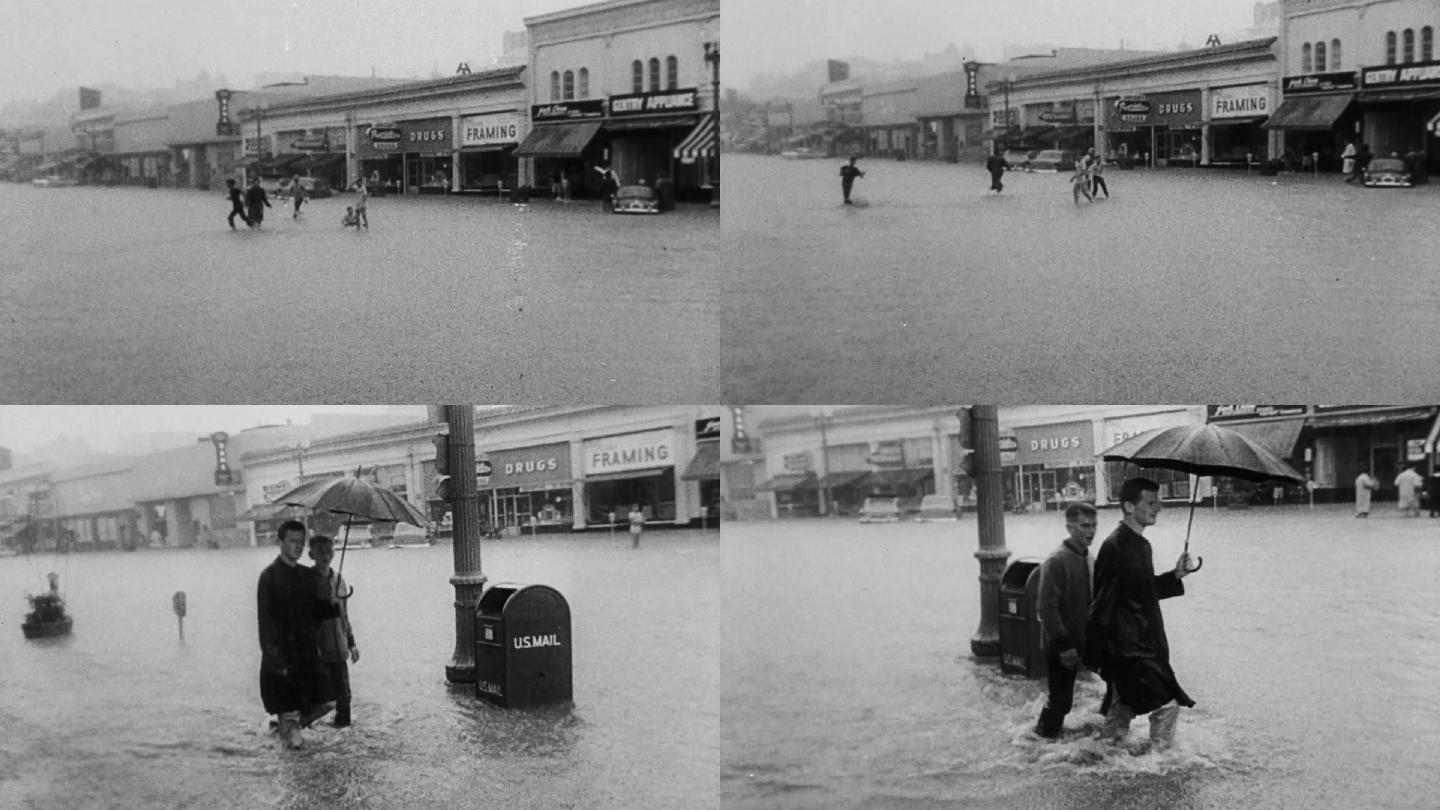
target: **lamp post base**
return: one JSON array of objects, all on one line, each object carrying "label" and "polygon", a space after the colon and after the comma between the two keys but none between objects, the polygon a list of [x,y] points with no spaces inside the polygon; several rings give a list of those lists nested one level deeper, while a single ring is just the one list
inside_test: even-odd
[{"label": "lamp post base", "polygon": [[971,649],[973,657],[990,659],[999,658],[1001,654],[1000,642],[997,635],[977,635],[970,640]]}]

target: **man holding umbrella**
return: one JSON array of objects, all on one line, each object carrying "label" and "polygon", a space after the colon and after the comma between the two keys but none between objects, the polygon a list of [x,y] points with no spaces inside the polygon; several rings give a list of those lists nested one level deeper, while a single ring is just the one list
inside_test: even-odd
[{"label": "man holding umbrella", "polygon": [[1130,478],[1122,484],[1119,498],[1124,516],[1120,526],[1105,539],[1096,555],[1092,599],[1088,627],[1087,664],[1099,672],[1107,683],[1104,736],[1117,744],[1125,738],[1131,720],[1138,715],[1149,715],[1151,743],[1160,751],[1173,745],[1179,706],[1192,707],[1194,702],[1179,685],[1169,660],[1169,651],[1159,600],[1184,594],[1183,578],[1191,572],[1188,552],[1182,553],[1173,570],[1155,575],[1151,544],[1142,536],[1145,528],[1154,524],[1161,509],[1158,483],[1144,478]]},{"label": "man holding umbrella", "polygon": [[260,575],[258,585],[258,623],[262,657],[260,679],[261,697],[267,713],[278,715],[279,733],[287,748],[300,748],[299,729],[332,709],[334,697],[322,672],[317,639],[321,620],[340,616],[338,606],[316,597],[322,583],[313,569],[298,564],[306,543],[306,531],[302,522],[291,520],[280,525],[278,532],[280,554]]}]

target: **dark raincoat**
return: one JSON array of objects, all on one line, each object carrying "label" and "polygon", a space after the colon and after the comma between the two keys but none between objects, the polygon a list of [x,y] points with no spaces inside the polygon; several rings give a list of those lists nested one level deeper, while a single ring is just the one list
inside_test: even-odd
[{"label": "dark raincoat", "polygon": [[1102,544],[1096,556],[1085,660],[1088,666],[1100,673],[1122,704],[1138,714],[1145,714],[1173,700],[1188,708],[1195,703],[1178,684],[1169,660],[1169,651],[1159,600],[1184,594],[1183,582],[1171,571],[1158,575],[1154,573],[1152,547],[1143,536],[1122,523]]},{"label": "dark raincoat", "polygon": [[315,705],[336,699],[320,667],[319,636],[320,620],[339,616],[339,608],[319,595],[326,584],[311,567],[288,564],[278,557],[260,575],[257,594],[259,635],[262,657],[260,679],[261,696],[267,713],[274,714],[296,711],[308,714]]}]

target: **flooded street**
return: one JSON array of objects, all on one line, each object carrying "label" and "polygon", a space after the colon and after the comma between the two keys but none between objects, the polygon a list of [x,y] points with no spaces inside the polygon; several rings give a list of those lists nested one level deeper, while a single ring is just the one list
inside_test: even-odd
[{"label": "flooded street", "polygon": [[601,212],[597,203],[513,205],[475,197],[376,198],[369,203],[370,231],[359,234],[338,224],[354,194],[313,200],[297,220],[276,200],[261,229],[231,231],[224,221],[230,206],[219,192],[86,187],[44,189],[0,183],[0,238],[8,248],[0,268],[0,384],[10,402],[417,401],[461,394],[481,402],[558,401],[617,402],[657,396],[700,402],[716,396],[718,214],[708,207],[688,205],[658,217],[620,217]]},{"label": "flooded street", "polygon": [[[473,686],[447,685],[444,670],[455,647],[451,547],[350,551],[343,572],[356,589],[350,612],[362,658],[349,669],[355,701],[353,727],[337,731],[323,721],[306,734],[306,748],[287,753],[269,730],[259,696],[255,590],[258,574],[276,555],[274,548],[221,551],[143,551],[0,558],[0,728],[0,806],[36,808],[189,807],[312,807],[718,808],[718,531],[655,531],[637,552],[622,533],[486,541],[483,567],[492,582],[547,583],[570,602],[574,644],[574,709],[502,710],[476,700]],[[49,569],[59,571],[76,628],[69,638],[27,643],[19,629],[27,593],[42,590]],[[179,641],[170,596],[180,589],[189,597],[183,642]]]},{"label": "flooded street", "polygon": [[[957,523],[868,525],[842,520],[726,524],[723,554],[724,579],[735,591],[723,616],[722,800],[734,808],[1274,808],[1321,807],[1410,808],[1432,806],[1440,781],[1432,763],[1440,738],[1440,712],[1434,701],[1434,674],[1440,663],[1440,599],[1432,578],[1440,559],[1440,520],[1400,519],[1388,503],[1368,521],[1356,521],[1346,506],[1197,512],[1191,550],[1205,558],[1204,570],[1186,579],[1186,595],[1162,602],[1175,670],[1198,706],[1181,712],[1175,750],[1134,756],[1094,740],[1103,685],[1082,681],[1061,742],[1040,742],[1029,735],[1044,700],[1044,683],[1001,674],[997,664],[972,660],[969,643],[979,624],[978,541],[974,514]],[[1044,557],[1065,536],[1061,515],[1006,516],[1010,557]],[[1158,567],[1172,566],[1184,540],[1184,509],[1168,507],[1149,533]],[[1117,510],[1102,510],[1095,548],[1120,519]],[[1131,725],[1131,741],[1145,739],[1148,724],[1142,718]]]},{"label": "flooded street", "polygon": [[[1242,391],[1269,401],[1311,397],[1321,390],[1336,401],[1392,401],[1420,396],[1440,370],[1440,360],[1418,348],[1440,341],[1440,279],[1433,271],[1440,201],[1436,186],[1378,191],[1345,185],[1338,176],[1272,178],[1220,170],[1105,171],[1112,199],[1074,206],[1066,174],[1007,173],[1003,195],[987,196],[989,177],[980,166],[861,159],[853,206],[842,206],[837,160],[788,160],[754,155],[726,155],[727,186],[752,190],[749,202],[724,209],[722,332],[729,336],[721,356],[723,391],[736,402],[927,401],[962,391],[981,400],[1108,401],[1213,401],[1221,391]],[[1147,363],[1127,359],[1137,347],[1146,350]]]}]

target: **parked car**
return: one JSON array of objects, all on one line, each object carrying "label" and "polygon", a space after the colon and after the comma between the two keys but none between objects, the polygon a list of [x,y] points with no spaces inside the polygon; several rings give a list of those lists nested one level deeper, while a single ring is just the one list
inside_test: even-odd
[{"label": "parked car", "polygon": [[927,522],[950,521],[958,520],[959,512],[951,496],[937,495],[925,495],[919,506],[916,517],[916,521]]},{"label": "parked car", "polygon": [[616,193],[612,211],[617,214],[660,214],[659,201],[655,189],[643,185],[621,186]]},{"label": "parked car", "polygon": [[433,545],[435,541],[432,532],[427,528],[418,527],[403,523],[397,523],[389,540],[389,548],[397,548]]},{"label": "parked car", "polygon": [[1393,158],[1379,158],[1371,160],[1364,172],[1364,185],[1368,187],[1412,187],[1412,179],[1402,160]]},{"label": "parked car", "polygon": [[1031,160],[1039,153],[1035,150],[1008,149],[1001,155],[1012,170],[1028,170]]},{"label": "parked car", "polygon": [[1030,171],[1047,172],[1073,171],[1076,167],[1075,157],[1072,153],[1060,150],[1042,150],[1030,162],[1029,167]]},{"label": "parked car", "polygon": [[900,511],[897,498],[889,497],[870,497],[865,499],[864,503],[859,511],[859,522],[863,523],[882,522],[900,522]]}]

